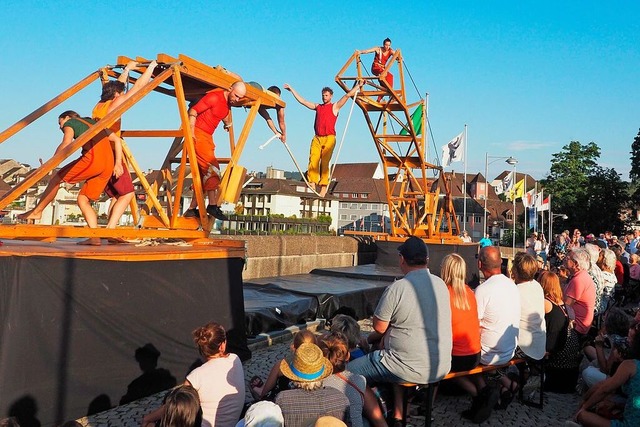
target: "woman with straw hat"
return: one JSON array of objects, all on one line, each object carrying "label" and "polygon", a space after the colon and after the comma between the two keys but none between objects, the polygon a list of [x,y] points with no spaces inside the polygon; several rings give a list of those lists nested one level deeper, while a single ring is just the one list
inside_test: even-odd
[{"label": "woman with straw hat", "polygon": [[344,394],[335,389],[323,386],[323,380],[332,374],[332,366],[330,361],[324,357],[322,351],[317,345],[310,343],[304,343],[298,347],[292,357],[282,360],[280,368],[282,373],[293,382],[294,389],[280,392],[276,398],[275,403],[281,407],[286,427],[304,427],[312,420],[324,415],[333,416],[350,424],[349,400]]}]

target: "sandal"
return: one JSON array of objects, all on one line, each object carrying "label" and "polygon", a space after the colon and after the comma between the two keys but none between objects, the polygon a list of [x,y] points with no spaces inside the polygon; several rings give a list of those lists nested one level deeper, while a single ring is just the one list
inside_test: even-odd
[{"label": "sandal", "polygon": [[250,385],[249,390],[252,396],[256,402],[262,400],[261,394],[255,389],[263,387],[264,384],[261,378],[257,376],[253,376],[250,380],[249,385]]}]

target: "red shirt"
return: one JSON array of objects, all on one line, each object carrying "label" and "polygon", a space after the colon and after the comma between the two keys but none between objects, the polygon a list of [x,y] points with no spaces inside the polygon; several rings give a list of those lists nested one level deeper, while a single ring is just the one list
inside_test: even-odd
[{"label": "red shirt", "polygon": [[469,287],[465,285],[465,293],[470,309],[466,310],[457,309],[454,305],[454,294],[452,286],[447,286],[449,291],[452,323],[452,337],[453,341],[452,356],[464,356],[473,355],[481,352],[480,331],[480,326],[478,316],[476,299],[474,293]]},{"label": "red shirt", "polygon": [[314,125],[315,135],[320,136],[336,135],[335,126],[337,119],[337,115],[333,115],[333,103],[328,103],[326,104],[318,104],[315,109],[316,113],[315,121]]},{"label": "red shirt", "polygon": [[196,118],[195,126],[204,131],[210,134],[213,134],[219,123],[223,119],[230,113],[230,107],[226,98],[225,98],[223,89],[217,89],[209,92],[192,107],[198,115]]},{"label": "red shirt", "polygon": [[616,260],[616,264],[614,269],[614,273],[617,279],[617,283],[622,284],[624,283],[624,268],[620,260]]}]

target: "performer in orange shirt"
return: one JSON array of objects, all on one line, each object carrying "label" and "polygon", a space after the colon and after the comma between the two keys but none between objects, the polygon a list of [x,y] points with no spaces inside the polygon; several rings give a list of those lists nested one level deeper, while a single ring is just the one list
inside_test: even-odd
[{"label": "performer in orange shirt", "polygon": [[[130,61],[125,67],[118,79],[114,81],[108,81],[108,76],[102,75],[103,86],[100,100],[93,109],[92,116],[96,121],[101,119],[128,99],[150,81],[150,79],[157,64],[155,60],[148,64],[147,68],[137,80],[130,90],[125,92],[125,83],[127,82],[130,71],[140,65],[135,61]],[[115,158],[114,175],[107,184],[105,191],[111,198],[109,209],[109,219],[106,228],[115,228],[124,212],[134,196],[134,188],[127,164],[122,154],[122,148],[120,144],[115,144],[113,148]],[[111,126],[110,130],[120,136],[121,126],[120,118]]]}]

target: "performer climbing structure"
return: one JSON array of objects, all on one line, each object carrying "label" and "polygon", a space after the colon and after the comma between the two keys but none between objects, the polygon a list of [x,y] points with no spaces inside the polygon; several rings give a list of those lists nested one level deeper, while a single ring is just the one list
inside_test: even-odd
[{"label": "performer climbing structure", "polygon": [[[122,115],[153,91],[176,98],[180,127],[174,130],[148,130],[122,129],[122,137],[127,140],[139,137],[154,138],[173,138],[173,142],[155,179],[149,183],[130,150],[125,145],[123,149],[126,160],[137,176],[144,190],[146,203],[140,210],[135,200],[130,204],[136,227],[119,227],[115,229],[94,229],[64,226],[4,225],[0,227],[0,237],[51,240],[61,237],[93,237],[130,239],[149,238],[173,238],[184,239],[192,242],[208,238],[214,219],[207,216],[205,203],[195,153],[194,142],[187,114],[187,103],[196,101],[209,91],[218,88],[227,89],[241,77],[219,66],[212,67],[181,54],[177,58],[164,54],[158,54],[156,60],[159,65],[154,72],[154,78],[146,85],[90,128],[65,149],[50,159],[0,199],[0,210],[17,200],[31,187],[56,168],[83,145],[118,120]],[[240,105],[248,108],[248,113],[237,140],[232,127],[229,132],[229,158],[218,158],[221,165],[226,165],[222,178],[218,203],[227,202],[235,203],[238,199],[246,170],[238,164],[260,106],[285,108],[285,103],[275,94],[261,89],[259,85],[248,84],[246,95]],[[93,82],[99,79],[101,70],[97,70],[10,127],[0,134],[0,144],[11,137],[74,95],[84,90]],[[190,172],[193,183],[193,193],[197,201],[200,218],[186,218],[179,216],[181,199],[185,190],[185,180]],[[111,77],[118,78],[120,69],[132,59],[121,55],[115,63],[123,65],[107,67],[106,71]],[[150,60],[139,56],[135,60],[142,66],[135,71],[142,72]],[[100,91],[93,87],[94,98]],[[129,124],[131,119],[127,117],[124,123]],[[129,77],[129,82],[135,82],[134,77]],[[177,175],[177,184],[171,181]],[[175,167],[177,173],[171,173]]]},{"label": "performer climbing structure", "polygon": [[[460,229],[450,194],[451,183],[446,179],[441,167],[427,161],[426,130],[427,105],[425,98],[413,103],[408,103],[405,87],[405,74],[406,68],[402,58],[401,51],[397,49],[387,63],[383,72],[376,76],[369,75],[367,68],[363,63],[358,52],[353,54],[338,73],[335,80],[347,93],[357,79],[366,81],[362,91],[356,96],[355,101],[362,111],[383,165],[391,226],[389,233],[391,237],[404,237],[413,235],[442,242],[446,241],[459,242],[458,234]],[[391,87],[385,77],[391,72],[398,77],[399,87]],[[433,171],[438,177],[437,181],[428,180],[428,171]],[[440,193],[441,189],[445,190],[442,198]]]}]

